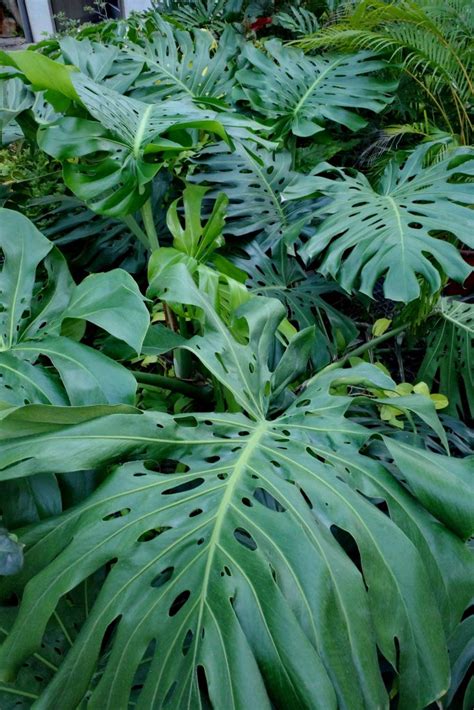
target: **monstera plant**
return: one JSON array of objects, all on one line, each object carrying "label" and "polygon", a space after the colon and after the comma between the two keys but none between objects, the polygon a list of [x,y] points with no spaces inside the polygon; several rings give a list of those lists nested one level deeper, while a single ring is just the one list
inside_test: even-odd
[{"label": "monstera plant", "polygon": [[[200,705],[207,697],[215,707],[271,706],[272,700],[316,707],[363,707],[387,704],[387,692],[380,673],[377,649],[400,674],[398,690],[402,707],[423,707],[445,690],[448,680],[447,635],[469,599],[470,566],[462,540],[473,531],[464,492],[470,465],[388,440],[386,444],[390,466],[361,452],[371,433],[348,418],[351,387],[374,383],[389,391],[394,384],[376,368],[367,366],[321,374],[296,398],[287,388],[306,361],[313,336],[312,328],[301,332],[276,361],[273,354],[274,333],[285,312],[280,302],[256,297],[235,314],[247,324],[246,342],[235,340],[181,264],[163,276],[160,295],[170,303],[179,300],[202,310],[205,332],[184,344],[231,393],[242,408],[242,414],[194,413],[179,417],[156,413],[106,414],[89,409],[88,419],[75,422],[73,409],[65,422],[52,411],[51,422],[30,422],[27,436],[19,430],[2,441],[2,476],[8,480],[52,470],[66,473],[114,463],[104,484],[82,504],[23,533],[26,550],[24,571],[3,583],[3,595],[25,588],[19,615],[2,649],[1,663],[6,680],[36,651],[60,599],[105,566],[109,569],[67,657],[41,697],[40,706],[79,706],[86,696],[90,707],[126,704],[136,691],[134,678],[142,663],[147,667],[138,702],[143,707]],[[434,461],[450,473],[443,487],[435,489]],[[455,500],[466,517],[448,513]],[[331,393],[339,385],[349,388],[346,395]],[[443,563],[447,554],[451,560],[448,572]],[[417,412],[417,397],[408,406]]]},{"label": "monstera plant", "polygon": [[[0,117],[5,144],[0,170],[8,179],[0,191],[0,473],[0,708],[137,709],[414,710],[470,708],[473,689],[468,676],[473,567],[469,541],[474,532],[472,484],[472,303],[469,295],[473,154],[458,136],[444,133],[425,117],[426,102],[407,96],[406,68],[377,50],[301,52],[285,42],[332,25],[338,2],[284,5],[260,3],[188,1],[97,25],[0,57]],[[37,155],[61,183],[61,194],[42,194]],[[375,161],[373,145],[385,147]]]}]

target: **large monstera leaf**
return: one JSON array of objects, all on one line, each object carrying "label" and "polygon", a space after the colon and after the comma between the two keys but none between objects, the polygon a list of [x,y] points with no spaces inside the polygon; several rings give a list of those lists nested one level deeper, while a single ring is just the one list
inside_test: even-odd
[{"label": "large monstera leaf", "polygon": [[366,121],[352,109],[368,109],[379,113],[393,98],[391,94],[397,86],[395,82],[375,78],[372,73],[386,67],[386,63],[367,51],[349,55],[308,57],[299,50],[283,46],[280,40],[272,39],[265,43],[265,52],[248,43],[245,47],[244,54],[250,66],[238,71],[237,77],[252,108],[266,117],[276,119],[278,130],[283,133],[291,132],[295,135],[304,137],[311,136],[324,129],[326,121],[332,121],[346,126],[352,130],[358,130],[366,125]]},{"label": "large monstera leaf", "polygon": [[[136,284],[126,272],[118,269],[107,273],[92,275],[75,285],[62,255],[24,216],[11,210],[0,209],[0,247],[5,260],[0,275],[0,401],[2,405],[17,406],[27,403],[64,404],[78,405],[108,403],[134,403],[136,381],[127,370],[101,353],[77,341],[84,332],[79,326],[79,338],[66,337],[67,327],[85,321],[93,323],[128,344],[135,352],[139,352],[149,324],[149,314]],[[54,369],[43,365],[44,358],[50,361]]]},{"label": "large monstera leaf", "polygon": [[[72,82],[80,99],[95,121],[68,115],[51,125],[40,128],[38,139],[41,149],[63,162],[65,182],[75,194],[96,212],[113,217],[127,215],[139,209],[150,196],[152,180],[163,165],[163,159],[151,161],[156,154],[172,152],[176,154],[192,146],[193,140],[187,129],[194,128],[213,132],[227,139],[225,130],[216,118],[216,113],[199,109],[191,100],[168,101],[157,104],[149,104],[123,95],[102,85],[97,84],[80,73],[74,73]],[[173,135],[177,132],[177,139],[173,141]]]},{"label": "large monstera leaf", "polygon": [[449,403],[447,411],[454,416],[458,416],[466,408],[474,417],[474,305],[469,303],[445,298],[441,298],[434,314],[430,322],[428,341],[425,355],[418,374],[418,379],[431,385],[435,382],[438,390],[447,396]]},{"label": "large monstera leaf", "polygon": [[[58,517],[22,531],[26,566],[17,577],[2,581],[2,596],[24,590],[20,611],[0,654],[1,675],[7,682],[40,645],[47,624],[60,600],[105,565],[106,578],[64,662],[37,702],[37,707],[125,707],[131,697],[138,708],[163,707],[192,708],[210,704],[215,708],[269,707],[355,708],[388,707],[388,693],[398,693],[400,710],[421,709],[446,692],[448,681],[446,638],[461,616],[470,596],[469,556],[464,542],[434,517],[442,502],[428,512],[388,469],[360,452],[371,433],[347,417],[352,397],[331,394],[331,384],[374,381],[385,389],[394,386],[379,370],[365,365],[320,376],[277,419],[267,417],[272,396],[290,380],[285,355],[277,366],[272,365],[273,331],[285,312],[278,301],[256,298],[240,312],[248,327],[248,343],[237,343],[199,292],[181,265],[163,277],[163,297],[202,307],[211,337],[194,337],[186,344],[236,397],[247,413],[201,414],[177,418],[163,413],[110,414],[75,423],[72,409],[65,425],[62,411],[37,412],[23,432],[4,421],[0,429],[3,479],[50,471],[80,471],[118,460],[103,484],[87,500]],[[377,653],[381,654],[399,675],[394,686],[385,690]],[[456,505],[454,486],[445,505]],[[440,457],[448,469],[451,460]]]},{"label": "large monstera leaf", "polygon": [[338,169],[327,163],[320,164],[311,176],[300,178],[285,191],[286,199],[298,199],[315,193],[324,195],[330,200],[318,213],[321,222],[300,253],[308,261],[322,255],[318,270],[324,274],[331,274],[348,291],[356,289],[370,296],[378,279],[383,276],[385,297],[395,301],[409,302],[420,295],[419,276],[425,280],[432,294],[441,289],[443,273],[461,283],[472,271],[446,235],[452,235],[469,246],[474,246],[471,205],[473,201],[472,185],[465,183],[474,173],[474,153],[462,149],[427,167],[423,165],[432,144],[424,144],[415,149],[402,165],[395,159],[389,162],[378,184],[372,186],[364,174]]},{"label": "large monstera leaf", "polygon": [[309,212],[311,201],[300,201],[297,206],[282,204],[281,193],[299,176],[292,168],[291,153],[283,151],[275,153],[263,146],[252,146],[244,141],[236,140],[234,152],[222,143],[211,145],[203,149],[194,161],[193,172],[189,177],[190,181],[210,186],[209,197],[216,197],[220,192],[224,192],[229,200],[225,233],[239,237],[259,235],[263,244],[274,244]]},{"label": "large monstera leaf", "polygon": [[90,78],[95,82],[104,83],[110,88],[122,93],[126,92],[142,70],[143,63],[132,59],[122,50],[116,46],[108,46],[85,38],[78,40],[70,36],[65,36],[59,42],[62,59],[66,65],[71,65],[77,68],[81,73]]},{"label": "large monstera leaf", "polygon": [[127,48],[130,57],[139,63],[140,68],[145,63],[146,69],[135,84],[134,95],[144,97],[148,100],[172,98],[176,100],[180,98],[198,98],[203,101],[211,99],[226,99],[230,93],[234,84],[232,60],[237,51],[237,35],[229,26],[225,29],[217,44],[211,32],[196,28],[193,33],[177,30],[157,16],[156,22],[159,30],[150,39],[145,41],[142,46],[135,44]]}]

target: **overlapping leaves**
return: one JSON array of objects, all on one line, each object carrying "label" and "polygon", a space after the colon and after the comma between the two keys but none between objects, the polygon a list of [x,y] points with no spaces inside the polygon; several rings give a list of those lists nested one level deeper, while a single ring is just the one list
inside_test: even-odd
[{"label": "overlapping leaves", "polygon": [[[112,216],[128,215],[140,208],[151,195],[151,182],[163,165],[163,158],[155,160],[150,159],[157,154],[171,152],[177,154],[181,151],[192,146],[192,137],[185,131],[191,127],[215,132],[225,138],[226,133],[213,112],[206,112],[195,106],[191,101],[168,101],[161,104],[149,104],[130,98],[77,74],[73,81],[78,94],[95,121],[68,115],[54,124],[40,129],[39,144],[49,154],[63,162],[65,183],[96,212]],[[178,131],[177,140],[173,139]]]},{"label": "overlapping leaves", "polygon": [[[13,211],[0,209],[0,245],[4,259],[0,281],[0,400],[3,406],[16,406],[28,403],[69,404],[75,405],[124,402],[133,404],[136,385],[134,378],[128,371],[99,352],[79,342],[83,334],[82,322],[87,321],[95,324],[139,351],[148,327],[148,313],[136,284],[126,271],[119,270],[89,276],[76,287],[61,253],[24,217]],[[44,357],[54,366],[54,370],[45,365]],[[67,337],[68,327],[72,337]]]},{"label": "overlapping leaves", "polygon": [[211,99],[227,100],[234,83],[233,78],[234,70],[232,61],[236,53],[238,43],[236,34],[230,26],[222,33],[218,45],[210,32],[197,29],[192,33],[177,29],[157,16],[156,20],[158,31],[142,45],[135,44],[128,47],[129,56],[135,61],[146,65],[146,69],[135,84],[134,94],[152,100],[195,98],[204,101]]},{"label": "overlapping leaves", "polygon": [[258,147],[238,140],[233,151],[223,143],[211,145],[203,149],[194,161],[194,168],[190,180],[199,184],[209,185],[213,189],[208,196],[214,196],[223,191],[229,199],[226,227],[227,234],[239,237],[258,235],[262,243],[268,245],[277,242],[308,215],[311,204],[309,200],[300,202],[296,207],[282,204],[281,193],[298,175],[292,168],[291,153],[284,151],[274,152],[263,146]]},{"label": "overlapping leaves", "polygon": [[[70,652],[39,701],[41,707],[79,705],[87,695],[90,709],[127,704],[141,662],[149,671],[138,687],[137,706],[196,707],[208,699],[216,707],[271,707],[272,703],[322,708],[384,706],[389,702],[380,671],[377,649],[399,674],[399,707],[423,708],[447,690],[448,669],[445,637],[462,613],[470,595],[467,551],[459,537],[435,519],[437,508],[425,510],[385,467],[359,452],[371,433],[346,416],[352,398],[331,394],[332,383],[373,382],[385,389],[394,386],[378,369],[365,366],[321,376],[276,419],[267,418],[271,402],[293,378],[295,350],[273,363],[274,332],[285,311],[276,300],[255,298],[239,312],[248,328],[248,342],[237,342],[196,287],[182,264],[163,275],[161,297],[172,302],[178,299],[202,309],[208,337],[195,336],[185,344],[225,387],[229,388],[246,414],[198,414],[180,418],[154,412],[100,416],[75,424],[73,409],[65,426],[51,411],[48,424],[29,420],[28,434],[3,427],[2,478],[15,478],[47,470],[78,471],[116,460],[147,458],[150,463],[120,463],[88,500],[59,517],[24,531],[27,564],[15,584],[25,589],[19,615],[1,651],[1,666],[6,679],[34,652],[60,598],[106,564],[110,572]],[[440,457],[452,476],[463,475],[446,457]],[[421,501],[433,494],[429,475]],[[5,581],[1,592],[8,596],[12,587]],[[453,505],[454,486],[444,502]],[[377,506],[386,502],[388,515]]]}]

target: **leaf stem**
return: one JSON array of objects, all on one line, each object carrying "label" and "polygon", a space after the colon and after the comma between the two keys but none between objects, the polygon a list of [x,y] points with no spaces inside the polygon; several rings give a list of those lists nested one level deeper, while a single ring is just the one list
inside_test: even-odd
[{"label": "leaf stem", "polygon": [[186,395],[193,398],[208,399],[211,393],[211,388],[207,386],[200,386],[172,377],[132,370],[132,373],[138,382],[143,384],[166,389]]},{"label": "leaf stem", "polygon": [[348,352],[341,358],[335,361],[324,368],[314,375],[303,384],[301,388],[305,388],[313,382],[320,374],[334,370],[344,366],[349,359],[353,357],[357,357],[377,346],[383,342],[394,337],[408,328],[409,324],[405,323],[387,332],[364,343],[358,347]]},{"label": "leaf stem", "polygon": [[362,344],[356,348],[346,353],[343,357],[327,366],[324,370],[325,371],[336,369],[344,365],[351,357],[358,357],[368,351],[385,341],[390,339],[407,329],[409,324],[405,323],[374,338]]},{"label": "leaf stem", "polygon": [[145,229],[148,239],[149,247],[152,252],[160,247],[159,242],[155,226],[151,202],[151,198],[149,198],[144,204],[141,209],[141,212]]},{"label": "leaf stem", "polygon": [[141,228],[132,215],[126,215],[122,217],[123,222],[127,225],[131,232],[134,234],[147,250],[150,250],[150,246],[147,235],[145,233]]}]

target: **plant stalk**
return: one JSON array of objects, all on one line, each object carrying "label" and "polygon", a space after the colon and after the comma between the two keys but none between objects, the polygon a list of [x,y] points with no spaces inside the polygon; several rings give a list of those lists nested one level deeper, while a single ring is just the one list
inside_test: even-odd
[{"label": "plant stalk", "polygon": [[122,217],[123,222],[127,225],[130,230],[138,239],[149,252],[150,246],[148,238],[144,231],[141,228],[132,215],[127,215]]},{"label": "plant stalk", "polygon": [[193,398],[208,399],[211,393],[211,388],[208,386],[200,386],[172,377],[132,370],[132,373],[137,381],[143,384],[170,390]]},{"label": "plant stalk", "polygon": [[152,199],[148,199],[141,208],[141,212],[143,221],[149,244],[149,248],[151,252],[159,248],[159,242],[155,226],[152,209],[151,200]]},{"label": "plant stalk", "polygon": [[305,382],[303,386],[305,388],[313,382],[320,374],[334,370],[344,366],[344,365],[351,357],[358,357],[385,341],[394,337],[408,328],[409,324],[405,323],[374,338],[364,343],[346,354],[341,358],[328,365]]}]

